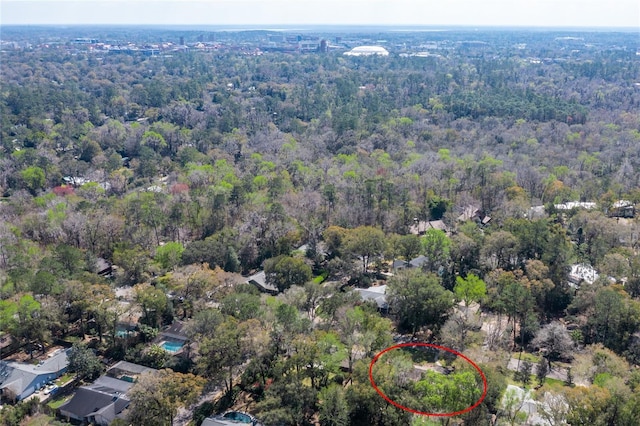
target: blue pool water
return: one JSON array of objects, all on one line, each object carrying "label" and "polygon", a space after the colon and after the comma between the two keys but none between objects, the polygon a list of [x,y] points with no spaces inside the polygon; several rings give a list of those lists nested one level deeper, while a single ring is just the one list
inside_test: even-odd
[{"label": "blue pool water", "polygon": [[180,350],[184,344],[185,343],[179,342],[173,342],[163,341],[161,345],[162,348],[169,352],[176,352]]},{"label": "blue pool water", "polygon": [[132,332],[121,329],[117,329],[115,334],[116,334],[117,337],[122,337],[120,338],[127,337],[130,335],[134,333]]},{"label": "blue pool water", "polygon": [[223,415],[224,419],[234,420],[243,423],[250,423],[252,422],[252,418],[248,415],[240,412],[229,412]]}]

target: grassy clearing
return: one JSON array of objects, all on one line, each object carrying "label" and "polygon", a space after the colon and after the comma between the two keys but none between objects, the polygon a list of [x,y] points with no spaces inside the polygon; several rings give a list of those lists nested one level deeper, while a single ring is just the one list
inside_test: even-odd
[{"label": "grassy clearing", "polygon": [[54,417],[43,414],[38,414],[34,416],[29,418],[21,423],[21,425],[26,426],[46,426],[50,424],[56,419]]},{"label": "grassy clearing", "polygon": [[55,384],[59,386],[63,386],[74,378],[74,374],[72,373],[65,373],[64,375],[57,379],[56,378]]},{"label": "grassy clearing", "polygon": [[517,381],[513,378],[513,374],[506,376],[506,381],[507,385],[512,385],[516,386],[521,387],[528,390],[533,389],[534,389],[537,384],[537,379],[535,375],[531,375],[530,377],[530,381],[529,385],[523,385],[523,383],[519,381]]},{"label": "grassy clearing", "polygon": [[71,399],[72,395],[64,395],[66,396],[57,397],[53,399],[49,402],[48,401],[47,406],[54,410],[58,408],[69,400]]},{"label": "grassy clearing", "polygon": [[545,378],[545,385],[547,385],[551,387],[562,387],[566,386],[564,381],[562,380],[551,378]]},{"label": "grassy clearing", "polygon": [[540,357],[526,352],[522,352],[521,357],[519,352],[517,352],[512,354],[512,358],[517,360],[520,356],[521,361],[528,361],[534,364],[538,363],[540,361]]}]

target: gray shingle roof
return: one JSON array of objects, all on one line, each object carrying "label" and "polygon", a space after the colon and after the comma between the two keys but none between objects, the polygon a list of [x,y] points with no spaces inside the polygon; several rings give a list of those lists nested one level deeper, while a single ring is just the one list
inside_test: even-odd
[{"label": "gray shingle roof", "polygon": [[127,381],[114,378],[107,376],[101,376],[92,384],[86,387],[102,392],[111,393],[118,392],[124,394],[132,387],[133,383]]},{"label": "gray shingle roof", "polygon": [[357,288],[354,290],[359,293],[364,301],[374,301],[380,309],[388,309],[388,304],[385,296],[387,285],[381,285],[383,286],[368,287],[370,288],[362,289]]},{"label": "gray shingle roof", "polygon": [[[62,415],[81,420],[87,417],[91,414],[99,411],[113,404],[120,399],[126,400],[125,408],[128,403],[128,399],[117,392],[108,393],[97,390],[90,387],[79,387],[71,400],[60,407],[60,411]],[[121,407],[123,404],[119,404]]]},{"label": "gray shingle roof", "polygon": [[418,267],[416,268],[422,267],[422,265],[428,261],[428,258],[422,255],[419,256],[411,260],[409,263],[412,267]]},{"label": "gray shingle roof", "polygon": [[267,283],[265,271],[261,271],[247,278],[247,283],[257,286],[259,290],[270,293],[275,294],[279,293],[278,288],[271,284]]},{"label": "gray shingle roof", "polygon": [[113,377],[122,374],[127,374],[138,375],[143,373],[147,371],[152,371],[154,369],[125,361],[120,361],[114,365],[107,371],[107,375]]},{"label": "gray shingle roof", "polygon": [[67,416],[84,421],[93,416],[99,416],[102,421],[110,422],[120,415],[129,405],[129,400],[126,394],[133,385],[132,382],[112,377],[122,375],[136,375],[155,370],[150,368],[124,361],[120,361],[108,370],[107,374],[100,377],[92,384],[78,388],[72,399],[60,407],[60,412],[63,416]]},{"label": "gray shingle roof", "polygon": [[43,362],[35,365],[26,363],[0,361],[0,389],[9,389],[17,395],[22,394],[34,380],[37,376],[45,374],[57,374],[63,371],[68,365],[68,360],[67,356],[69,349],[60,350],[55,353]]}]

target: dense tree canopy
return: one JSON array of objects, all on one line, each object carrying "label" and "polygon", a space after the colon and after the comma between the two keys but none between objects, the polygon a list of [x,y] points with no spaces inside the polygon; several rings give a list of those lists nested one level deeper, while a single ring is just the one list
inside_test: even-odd
[{"label": "dense tree canopy", "polygon": [[135,425],[164,425],[172,423],[179,407],[188,405],[196,401],[203,387],[204,379],[190,374],[177,373],[166,369],[153,373],[144,373],[138,380],[130,392],[131,403],[128,412],[128,420]]},{"label": "dense tree canopy", "polygon": [[[141,377],[132,390],[129,424],[169,424],[179,408],[193,403],[205,385],[225,387],[219,411],[241,399],[265,424],[408,425],[411,415],[386,403],[369,385],[367,366],[374,355],[394,342],[418,338],[453,346],[481,362],[490,384],[488,399],[474,411],[451,421],[482,425],[494,414],[500,423],[518,420],[518,393],[503,399],[513,349],[529,352],[519,382],[529,384],[535,364],[542,397],[558,424],[634,424],[638,417],[637,380],[630,371],[640,361],[640,227],[634,208],[640,201],[640,102],[637,33],[597,31],[467,31],[323,34],[333,48],[328,52],[283,52],[273,48],[275,41],[299,36],[268,31],[218,32],[115,28],[3,28],[0,87],[0,324],[10,350],[42,358],[52,343],[72,344],[72,368],[88,379],[99,372],[97,360],[128,360],[173,369]],[[472,378],[458,370],[446,384],[441,375],[408,381],[413,360],[400,360],[382,372],[396,373],[430,410],[451,407],[451,392],[470,396]],[[388,38],[389,57],[346,57],[335,47],[363,42]],[[186,341],[177,357],[163,349],[157,335],[183,333]],[[564,382],[581,386],[552,387],[540,368],[551,363],[554,376],[571,371]],[[248,277],[263,270],[274,295],[259,294]],[[79,44],[77,31],[108,42]],[[122,39],[139,48],[111,50]],[[188,49],[174,49],[179,36],[185,37]],[[574,273],[595,268],[593,280]],[[0,417],[14,420],[18,407]]]},{"label": "dense tree canopy", "polygon": [[437,275],[416,270],[409,270],[393,277],[389,281],[388,294],[390,307],[398,316],[401,328],[414,333],[424,326],[436,328],[443,324],[449,311],[453,306],[453,294],[442,287],[441,282]]}]

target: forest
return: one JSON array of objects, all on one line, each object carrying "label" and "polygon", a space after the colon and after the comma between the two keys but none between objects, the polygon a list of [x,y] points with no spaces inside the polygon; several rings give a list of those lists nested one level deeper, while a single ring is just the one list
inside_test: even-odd
[{"label": "forest", "polygon": [[[640,414],[640,225],[634,209],[640,201],[640,49],[637,34],[599,32],[501,31],[350,35],[351,39],[388,39],[390,56],[346,57],[342,51],[248,54],[234,47],[266,37],[262,32],[226,35],[231,40],[211,50],[185,49],[166,54],[98,52],[74,42],[67,30],[3,30],[2,39],[32,40],[28,47],[1,48],[0,94],[0,352],[4,360],[41,360],[52,347],[69,348],[69,370],[75,378],[58,400],[67,402],[78,388],[91,384],[113,363],[123,360],[159,371],[139,378],[128,392],[128,407],[111,425],[200,425],[206,417],[234,410],[249,413],[267,425],[635,425]],[[450,347],[476,362],[488,381],[486,397],[474,410],[452,417],[424,417],[395,407],[376,393],[369,380],[369,364],[376,354],[399,342],[425,342]],[[480,380],[460,359],[443,358],[442,372],[416,373],[415,353],[380,363],[377,378],[389,393],[425,410],[461,410],[465,404],[450,400],[453,393],[477,400]],[[0,425],[19,425],[38,415],[56,425],[68,421],[52,403],[17,402],[5,389]],[[119,30],[118,37],[166,40],[179,34]],[[428,44],[429,55],[400,54],[408,43]],[[177,352],[162,345],[172,332],[185,338]],[[364,296],[384,287],[384,302]],[[529,403],[538,407],[535,417],[522,408]],[[574,276],[576,271],[589,269],[595,277]],[[251,280],[262,271],[265,283]]]}]

